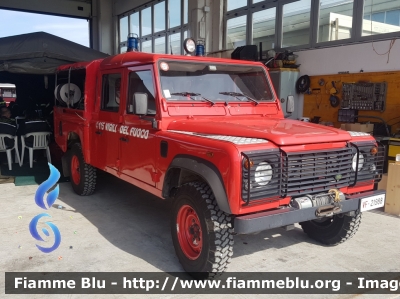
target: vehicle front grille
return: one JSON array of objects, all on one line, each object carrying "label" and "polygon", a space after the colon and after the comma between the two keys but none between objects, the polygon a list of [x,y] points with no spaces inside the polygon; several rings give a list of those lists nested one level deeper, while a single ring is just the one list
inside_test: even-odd
[{"label": "vehicle front grille", "polygon": [[334,149],[321,151],[302,153],[289,153],[283,152],[282,158],[283,158],[282,196],[295,196],[319,192],[328,191],[333,188],[341,188],[349,185],[351,177],[351,170],[352,152],[351,148],[343,148],[341,149]]},{"label": "vehicle front grille", "polygon": [[[310,152],[288,152],[281,150],[259,151],[242,153],[242,198],[245,204],[261,199],[273,200],[284,197],[318,193],[349,186],[351,187],[363,182],[378,182],[382,176],[385,150],[383,146],[379,145],[377,154],[373,155],[370,150],[376,146],[372,141],[362,143],[349,143],[347,147]],[[270,165],[269,170],[256,171],[259,165]],[[268,183],[262,183],[265,178],[269,179]],[[358,167],[359,172],[353,171]],[[357,161],[361,162],[356,166]]]}]

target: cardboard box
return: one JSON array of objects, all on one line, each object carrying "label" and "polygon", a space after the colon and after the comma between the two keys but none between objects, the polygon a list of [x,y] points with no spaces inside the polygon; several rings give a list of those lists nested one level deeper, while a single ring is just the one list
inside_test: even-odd
[{"label": "cardboard box", "polygon": [[390,138],[389,143],[388,156],[392,158],[395,158],[397,154],[400,154],[400,139],[398,138]]},{"label": "cardboard box", "polygon": [[400,161],[395,163],[391,163],[389,164],[387,184],[386,191],[386,198],[384,210],[386,212],[393,215],[400,216],[400,186],[399,182],[400,172]]},{"label": "cardboard box", "polygon": [[380,182],[378,183],[377,190],[386,190],[387,186],[387,184],[388,174],[383,174]]},{"label": "cardboard box", "polygon": [[352,123],[349,123],[345,124],[346,131],[363,132],[364,132],[368,133],[373,134],[374,124],[362,124],[358,123],[350,124]]}]

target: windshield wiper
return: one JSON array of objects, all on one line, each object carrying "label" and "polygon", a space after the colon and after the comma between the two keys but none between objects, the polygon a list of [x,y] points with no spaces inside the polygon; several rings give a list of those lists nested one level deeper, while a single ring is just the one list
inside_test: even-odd
[{"label": "windshield wiper", "polygon": [[201,95],[200,93],[184,92],[177,92],[175,93],[171,93],[171,95],[175,95],[188,97],[192,100],[197,101],[194,97],[193,99],[194,96],[199,96],[204,100],[212,104],[212,106],[216,103],[202,96]]},{"label": "windshield wiper", "polygon": [[254,102],[257,106],[259,103],[258,101],[243,93],[233,92],[219,92],[219,94],[232,96],[237,98],[238,100],[243,101],[238,97],[244,97],[250,101]]}]

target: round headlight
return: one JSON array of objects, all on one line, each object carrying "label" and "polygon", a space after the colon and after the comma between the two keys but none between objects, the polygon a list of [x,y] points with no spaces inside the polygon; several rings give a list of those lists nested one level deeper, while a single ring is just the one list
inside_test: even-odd
[{"label": "round headlight", "polygon": [[273,173],[272,168],[272,167],[269,163],[265,162],[260,162],[262,163],[259,163],[255,170],[255,179],[256,183],[262,186],[267,185],[270,181],[272,178]]},{"label": "round headlight", "polygon": [[[358,159],[358,167],[357,171],[360,171],[362,168],[364,164],[364,155],[360,153]],[[353,157],[352,162],[352,167],[353,171],[356,171],[357,158],[357,154],[356,153]]]},{"label": "round headlight", "polygon": [[190,54],[194,52],[196,49],[196,45],[195,41],[191,38],[186,38],[184,41],[183,46],[185,51]]}]

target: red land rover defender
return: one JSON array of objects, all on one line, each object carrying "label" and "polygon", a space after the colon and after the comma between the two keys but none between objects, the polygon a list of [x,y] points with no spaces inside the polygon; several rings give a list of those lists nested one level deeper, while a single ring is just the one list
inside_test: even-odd
[{"label": "red land rover defender", "polygon": [[73,188],[79,195],[90,195],[95,191],[97,167],[172,203],[171,231],[176,253],[184,269],[189,272],[201,272],[207,277],[226,270],[233,253],[233,234],[246,234],[279,227],[291,228],[297,222],[311,238],[328,245],[336,245],[352,237],[358,229],[363,211],[384,206],[385,191],[374,191],[374,184],[382,177],[383,149],[369,134],[346,131],[285,118],[269,77],[267,68],[260,62],[239,61],[204,57],[176,56],[129,52],[100,60],[64,65],[57,70],[56,104],[54,112],[56,142],[65,153],[63,160],[64,175],[70,176]]}]

